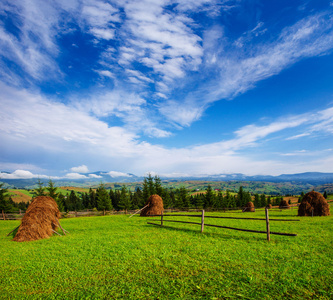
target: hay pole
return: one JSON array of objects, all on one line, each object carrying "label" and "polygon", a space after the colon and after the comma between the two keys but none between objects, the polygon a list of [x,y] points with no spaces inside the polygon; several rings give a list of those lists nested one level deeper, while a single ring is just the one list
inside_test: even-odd
[{"label": "hay pole", "polygon": [[53,232],[60,236],[62,235],[60,234],[54,230],[52,229]]},{"label": "hay pole", "polygon": [[201,233],[203,233],[204,229],[204,210],[202,210],[201,225]]},{"label": "hay pole", "polygon": [[20,225],[18,226],[10,232],[6,235],[8,236],[13,232],[20,227]]},{"label": "hay pole", "polygon": [[141,211],[149,205],[148,203],[147,205],[137,211],[128,218],[130,218]]},{"label": "hay pole", "polygon": [[270,240],[270,230],[269,221],[269,217],[268,208],[266,207],[265,209],[266,223],[267,239],[269,242]]},{"label": "hay pole", "polygon": [[[58,227],[60,227],[64,234],[65,235],[66,235],[65,231],[60,224],[59,220],[57,218]],[[68,231],[67,230],[67,232],[68,232]]]}]

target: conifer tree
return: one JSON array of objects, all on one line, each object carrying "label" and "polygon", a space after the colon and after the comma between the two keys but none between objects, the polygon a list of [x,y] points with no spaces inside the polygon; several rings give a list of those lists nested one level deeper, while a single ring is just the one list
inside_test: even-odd
[{"label": "conifer tree", "polygon": [[48,192],[48,196],[52,197],[55,200],[55,202],[58,196],[57,189],[54,185],[54,182],[50,179],[48,183],[48,187],[46,187],[46,189]]},{"label": "conifer tree", "polygon": [[265,194],[261,194],[260,199],[260,207],[265,207],[267,205],[266,198]]},{"label": "conifer tree", "polygon": [[205,201],[205,195],[201,193],[202,194],[198,194],[196,197],[196,207],[200,209],[202,209],[204,207]]},{"label": "conifer tree", "polygon": [[271,204],[271,196],[268,196],[267,199],[267,205]]},{"label": "conifer tree", "polygon": [[156,194],[162,197],[163,191],[161,179],[156,175],[154,178],[154,189]]},{"label": "conifer tree", "polygon": [[242,185],[241,187],[240,185],[239,189],[236,199],[236,203],[235,203],[237,207],[241,207],[244,206],[244,193]]},{"label": "conifer tree", "polygon": [[105,188],[104,184],[102,182],[97,189],[96,191],[97,209],[99,210],[103,210],[104,216],[106,210],[110,210],[113,208],[112,205],[111,200],[109,196],[109,194]]},{"label": "conifer tree", "polygon": [[10,203],[9,198],[7,194],[8,193],[8,189],[3,187],[5,185],[2,183],[0,183],[0,213],[3,209],[4,212],[8,212],[12,210],[13,208],[12,204]]},{"label": "conifer tree", "polygon": [[258,193],[257,192],[254,196],[254,206],[257,208],[261,207],[260,206],[260,198]]},{"label": "conifer tree", "polygon": [[35,192],[36,196],[45,196],[45,188],[43,187],[44,183],[40,181],[42,180],[38,179],[37,183],[38,187],[39,188],[35,189]]},{"label": "conifer tree", "polygon": [[218,191],[215,203],[215,207],[220,209],[224,207],[225,207],[224,204],[224,200],[223,196],[222,191]]},{"label": "conifer tree", "polygon": [[59,211],[61,212],[65,211],[65,207],[64,202],[65,204],[65,198],[63,194],[59,193],[58,197],[57,198],[57,202],[56,200],[58,207]]},{"label": "conifer tree", "polygon": [[212,207],[214,206],[215,200],[215,194],[212,189],[210,185],[208,185],[207,189],[206,187],[205,201],[205,205],[204,203],[205,208]]},{"label": "conifer tree", "polygon": [[183,204],[182,205],[182,207],[186,208],[190,207],[190,204],[189,197],[188,197],[186,188],[183,186],[181,186],[179,190],[179,192],[178,196],[180,199],[179,203]]},{"label": "conifer tree", "polygon": [[131,209],[131,205],[132,205],[130,197],[129,192],[126,187],[127,186],[123,185],[121,190],[120,195],[119,207],[123,210],[125,210],[125,215],[127,212],[127,211]]},{"label": "conifer tree", "polygon": [[138,187],[137,187],[133,195],[132,202],[132,208],[135,209],[142,208],[144,205],[142,197],[142,192],[140,188]]}]

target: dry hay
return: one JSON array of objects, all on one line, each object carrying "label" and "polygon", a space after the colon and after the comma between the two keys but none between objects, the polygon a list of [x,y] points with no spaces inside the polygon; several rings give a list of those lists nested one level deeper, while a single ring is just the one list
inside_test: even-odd
[{"label": "dry hay", "polygon": [[243,211],[244,212],[255,212],[255,208],[253,202],[252,203],[251,201],[247,203]]},{"label": "dry hay", "polygon": [[163,205],[163,201],[161,197],[159,195],[155,194],[153,195],[151,195],[146,203],[146,207],[141,211],[140,216],[161,215],[162,214],[164,210]]},{"label": "dry hay", "polygon": [[272,204],[270,204],[266,205],[266,207],[267,209],[271,209],[272,208]]},{"label": "dry hay", "polygon": [[298,210],[298,216],[312,216],[312,212],[314,216],[326,216],[330,215],[330,209],[328,204],[325,198],[318,192],[313,191],[304,195],[304,196]]},{"label": "dry hay", "polygon": [[57,204],[54,199],[48,196],[39,196],[34,198],[32,202],[29,206],[23,218],[22,219],[21,224],[13,240],[19,242],[37,240],[47,238],[51,236],[54,232],[58,226],[59,222],[60,214]]},{"label": "dry hay", "polygon": [[279,209],[289,209],[290,207],[290,206],[287,200],[281,200],[279,207]]}]

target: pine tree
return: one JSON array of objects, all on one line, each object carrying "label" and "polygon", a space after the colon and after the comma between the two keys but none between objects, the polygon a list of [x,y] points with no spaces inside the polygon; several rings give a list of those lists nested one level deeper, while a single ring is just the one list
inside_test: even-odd
[{"label": "pine tree", "polygon": [[113,208],[112,205],[111,200],[109,196],[109,194],[105,188],[104,184],[102,182],[97,189],[96,192],[96,196],[97,206],[98,210],[103,210],[104,216],[106,210],[110,210]]},{"label": "pine tree", "polygon": [[197,195],[196,196],[196,207],[200,209],[202,209],[204,207],[205,201],[205,195],[203,194],[199,194]]},{"label": "pine tree", "polygon": [[0,213],[3,209],[4,212],[8,212],[12,210],[13,208],[13,207],[10,202],[7,193],[8,193],[8,189],[3,187],[5,185],[2,183],[0,183]]},{"label": "pine tree", "polygon": [[55,201],[58,196],[57,189],[54,185],[54,182],[50,179],[48,183],[48,187],[46,187],[46,189],[48,192],[48,196],[52,197]]},{"label": "pine tree", "polygon": [[151,195],[156,194],[155,185],[154,180],[150,173],[149,173],[147,178],[147,182],[149,194],[148,199]]},{"label": "pine tree", "polygon": [[254,206],[257,208],[261,207],[260,206],[260,198],[258,193],[257,192],[254,196]]},{"label": "pine tree", "polygon": [[35,189],[35,192],[36,196],[45,196],[45,188],[43,187],[44,183],[40,181],[42,180],[38,179],[37,183],[38,187],[39,188]]},{"label": "pine tree", "polygon": [[183,186],[181,187],[180,187],[178,196],[180,199],[180,201],[178,202],[182,203],[182,207],[187,208],[191,207],[190,206],[190,204],[189,197],[188,197],[186,188]]},{"label": "pine tree", "polygon": [[180,190],[178,190],[177,189],[176,194],[174,205],[175,208],[183,208],[184,206],[183,198],[180,195]]},{"label": "pine tree", "polygon": [[143,207],[144,205],[142,197],[142,192],[140,188],[138,187],[137,187],[133,195],[132,202],[132,207],[133,209],[137,209]]},{"label": "pine tree", "polygon": [[218,191],[215,203],[215,207],[220,209],[224,207],[224,200],[223,196],[222,191]]},{"label": "pine tree", "polygon": [[58,197],[57,198],[57,203],[59,211],[61,212],[65,211],[65,207],[64,202],[65,204],[65,198],[63,194],[59,193]]},{"label": "pine tree", "polygon": [[164,208],[171,208],[173,205],[171,197],[169,191],[167,189],[163,189],[162,197],[163,201]]},{"label": "pine tree", "polygon": [[267,205],[266,198],[265,194],[262,194],[260,197],[260,207],[265,207]]},{"label": "pine tree", "polygon": [[161,179],[156,175],[154,178],[154,189],[156,194],[162,197],[163,191]]},{"label": "pine tree", "polygon": [[205,208],[210,208],[214,206],[215,200],[215,194],[212,189],[210,185],[208,185],[207,189],[206,187],[205,201],[205,205],[204,203]]},{"label": "pine tree", "polygon": [[68,201],[68,205],[70,210],[74,210],[77,211],[81,209],[82,209],[82,207],[80,199],[72,189],[67,200]]},{"label": "pine tree", "polygon": [[252,198],[249,192],[249,191],[245,192],[244,191],[243,199],[243,203],[242,207],[245,207],[248,202],[252,202]]},{"label": "pine tree", "polygon": [[241,187],[240,185],[236,200],[236,205],[237,207],[241,207],[244,206],[244,193],[242,185]]},{"label": "pine tree", "polygon": [[271,204],[271,196],[268,196],[267,199],[267,205]]},{"label": "pine tree", "polygon": [[132,202],[131,204],[129,192],[126,187],[127,186],[123,185],[121,190],[120,195],[119,207],[123,210],[125,210],[125,214],[128,212],[126,211],[131,209]]}]

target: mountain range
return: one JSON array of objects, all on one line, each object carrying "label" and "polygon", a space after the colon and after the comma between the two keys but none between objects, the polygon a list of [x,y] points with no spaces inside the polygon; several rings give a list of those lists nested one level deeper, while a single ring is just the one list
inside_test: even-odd
[{"label": "mountain range", "polygon": [[[170,182],[173,181],[186,181],[190,180],[211,181],[245,181],[278,182],[287,182],[308,184],[315,185],[333,183],[333,173],[309,172],[304,173],[290,174],[282,174],[278,176],[264,175],[260,175],[250,176],[239,173],[229,174],[205,175],[198,176],[172,177],[166,177],[160,176],[161,180]],[[139,182],[143,181],[144,177],[128,173],[121,176],[111,176],[108,172],[98,171],[98,172],[83,174],[82,178],[74,179],[52,179],[55,183],[56,186],[86,186],[95,185],[100,182],[117,183]],[[9,187],[24,188],[31,188],[38,182],[38,178],[24,179],[0,179],[0,182],[5,182]],[[49,179],[41,179],[41,181],[46,183]]]}]

